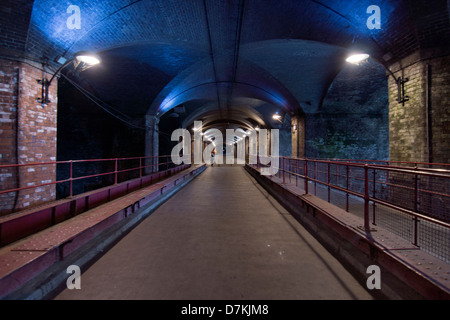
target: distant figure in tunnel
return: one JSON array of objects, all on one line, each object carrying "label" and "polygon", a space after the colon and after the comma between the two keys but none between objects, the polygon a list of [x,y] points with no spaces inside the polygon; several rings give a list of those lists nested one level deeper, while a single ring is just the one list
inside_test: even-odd
[{"label": "distant figure in tunnel", "polygon": [[216,150],[214,148],[211,153],[211,166],[215,165],[214,164],[214,159]]}]

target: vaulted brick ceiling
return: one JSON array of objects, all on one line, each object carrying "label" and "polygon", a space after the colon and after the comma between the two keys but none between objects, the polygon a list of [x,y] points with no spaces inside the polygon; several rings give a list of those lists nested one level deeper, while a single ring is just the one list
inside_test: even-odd
[{"label": "vaulted brick ceiling", "polygon": [[[450,42],[449,8],[446,0],[423,1],[419,0],[272,0],[126,0],[96,1],[80,0],[73,3],[56,0],[18,1],[2,1],[2,34],[0,40],[3,54],[13,52],[39,60],[47,58],[53,71],[59,66],[53,60],[60,55],[70,59],[78,50],[96,51],[102,58],[103,64],[79,74],[77,81],[100,98],[132,117],[141,117],[145,114],[163,115],[182,105],[184,125],[188,126],[197,118],[211,123],[234,122],[247,126],[258,124],[270,126],[270,116],[274,111],[291,112],[314,112],[318,110],[331,82],[343,67],[346,55],[356,49],[365,51],[382,64],[388,65],[420,49],[444,46]],[[375,4],[381,8],[381,30],[367,28],[367,7]],[[71,14],[67,10],[70,3],[80,7],[81,29],[69,29],[66,23]]]}]

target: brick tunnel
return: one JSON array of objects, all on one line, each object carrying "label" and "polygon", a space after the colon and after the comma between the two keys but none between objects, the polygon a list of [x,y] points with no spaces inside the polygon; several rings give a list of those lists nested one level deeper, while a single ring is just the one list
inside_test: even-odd
[{"label": "brick tunnel", "polygon": [[115,300],[211,300],[450,299],[450,27],[450,5],[448,1],[266,0],[195,0],[77,1],[73,3],[51,0],[2,0],[0,10],[0,299]]}]

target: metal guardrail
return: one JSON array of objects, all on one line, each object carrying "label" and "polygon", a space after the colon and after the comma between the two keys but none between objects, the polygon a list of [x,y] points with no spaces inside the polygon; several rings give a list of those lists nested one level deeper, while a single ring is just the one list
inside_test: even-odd
[{"label": "metal guardrail", "polygon": [[[377,224],[408,240],[416,246],[450,263],[450,170],[450,166],[444,164],[408,163],[404,166],[399,166],[400,162],[388,162],[369,160],[361,160],[357,161],[313,159],[285,157],[279,157],[272,166],[278,169],[276,177],[280,183],[287,184],[301,188],[303,192],[313,194],[351,213],[361,216],[364,221],[364,229],[369,230]],[[258,157],[258,167],[262,166]]]},{"label": "metal guardrail", "polygon": [[318,160],[348,163],[366,164],[373,165],[383,165],[391,167],[391,168],[396,167],[402,168],[409,167],[417,167],[425,170],[428,169],[439,169],[450,170],[450,164],[440,163],[415,162],[407,161],[378,160],[370,159],[341,159],[337,158],[333,159],[319,158],[308,158],[309,161]]},{"label": "metal guardrail", "polygon": [[[364,228],[369,229],[374,225],[381,225],[391,231],[443,259],[450,262],[450,169],[450,165],[440,164],[393,162],[370,160],[332,160],[279,157],[275,164],[278,170],[277,177],[283,183],[293,183],[294,178],[296,187],[300,185],[305,193],[312,193],[342,208],[351,213],[361,215],[364,220]],[[58,161],[37,163],[0,165],[0,173],[10,172],[12,176],[20,171],[36,171],[40,168],[40,178],[33,181],[28,179],[23,187],[9,187],[3,183],[0,187],[0,197],[15,197],[22,191],[42,188],[55,185],[66,186],[62,198],[74,196],[74,183],[84,183],[90,179],[103,177],[101,185],[94,186],[91,190],[142,176],[149,172],[157,172],[174,167],[169,155],[162,156]],[[56,171],[65,177],[58,180],[41,180],[42,176],[51,170],[56,178]],[[92,174],[80,174],[81,171],[88,172],[99,168],[89,168],[95,163],[101,163],[106,170]],[[257,166],[261,166],[259,157]],[[85,165],[83,170],[78,170]]]},{"label": "metal guardrail", "polygon": [[[176,166],[171,161],[171,155],[162,155],[164,156],[119,158],[93,159],[40,162],[21,164],[10,164],[0,165],[0,172],[3,176],[0,187],[0,201],[4,202],[7,197],[16,197],[23,191],[39,191],[46,187],[53,186],[64,186],[62,194],[59,198],[71,197],[76,194],[84,192],[82,182],[90,179],[102,177],[102,182],[89,189],[94,190],[98,188],[132,179],[141,177],[151,172],[158,172],[162,170],[167,170]],[[74,192],[74,184],[79,183],[79,192]],[[24,180],[20,182],[21,186],[17,187],[19,179]],[[95,172],[91,174],[85,174],[90,171]],[[59,180],[57,176],[63,176]]]}]

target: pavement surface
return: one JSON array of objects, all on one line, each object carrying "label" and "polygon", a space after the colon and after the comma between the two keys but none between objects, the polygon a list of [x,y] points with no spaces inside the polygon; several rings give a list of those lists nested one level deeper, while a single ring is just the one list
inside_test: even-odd
[{"label": "pavement surface", "polygon": [[266,300],[373,299],[369,292],[319,243],[240,166],[214,166],[206,169],[202,174],[172,197],[122,239],[81,275],[81,289],[65,290],[54,298],[58,300],[94,299],[173,300]]}]

